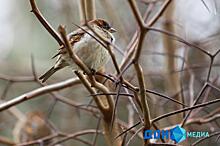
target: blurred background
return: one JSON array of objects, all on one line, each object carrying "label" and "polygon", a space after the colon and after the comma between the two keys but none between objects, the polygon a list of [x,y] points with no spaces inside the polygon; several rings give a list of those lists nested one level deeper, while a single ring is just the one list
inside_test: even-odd
[{"label": "blurred background", "polygon": [[[0,5],[0,98],[3,100],[9,100],[41,86],[35,82],[10,82],[3,77],[32,77],[31,54],[34,59],[34,64],[38,77],[42,74],[54,64],[55,60],[50,58],[55,54],[59,46],[56,42],[43,27],[31,12],[29,1],[25,0],[1,0]],[[196,49],[192,48],[168,38],[161,34],[156,32],[149,32],[146,37],[142,54],[141,59],[142,66],[144,70],[147,88],[167,95],[174,98],[183,97],[187,104],[192,103],[193,99],[199,92],[207,77],[208,66],[210,62],[210,58]],[[166,13],[157,22],[154,26],[172,32],[188,41],[197,45],[213,54],[219,49],[220,40],[220,1],[216,0],[179,0],[173,2]],[[98,119],[83,111],[79,111],[75,108],[57,101],[49,95],[45,94],[16,106],[14,112],[18,115],[23,116],[32,112],[38,112],[46,117],[58,129],[67,133],[72,133],[79,130],[97,128]],[[126,48],[135,32],[137,27],[134,17],[126,0],[96,0],[96,7],[97,17],[106,19],[118,30],[115,34],[117,46],[126,52]],[[77,0],[35,0],[39,8],[43,15],[56,30],[60,24],[64,24],[68,32],[75,30],[74,24],[80,24],[79,17],[79,12]],[[19,120],[8,110],[0,113],[0,135],[12,140],[14,139],[13,132]],[[150,106],[151,116],[155,117],[167,112],[172,111],[181,107],[165,99],[152,95],[149,100]],[[91,98],[82,85],[78,85],[70,88],[59,91],[59,94],[83,105],[89,104]],[[202,127],[199,125],[189,125],[187,128],[192,131],[208,131],[211,133],[219,130],[220,122],[218,119],[210,123],[206,124]],[[70,69],[66,68],[52,76],[46,83],[50,84],[65,80],[74,77]],[[120,98],[118,108],[118,117],[127,123],[129,101],[125,98]],[[215,58],[211,74],[210,81],[217,86],[220,87],[219,72],[219,54]],[[158,124],[163,127],[178,123],[177,116],[166,119]],[[125,74],[126,78],[130,80],[134,85],[137,85],[137,81],[133,71],[133,66]],[[137,0],[142,16],[150,5],[144,0]],[[148,20],[156,13],[161,6],[164,0],[159,0],[153,4],[153,8]],[[206,97],[203,101],[219,98],[219,93],[213,90],[209,90],[209,95],[202,95]],[[203,109],[193,116],[201,116],[217,108],[220,104],[216,104],[210,108]],[[209,139],[200,145],[218,145],[215,137]],[[74,140],[69,140],[62,145],[86,145]],[[112,62],[110,60],[105,72],[114,73]],[[105,144],[103,136],[98,136],[97,145],[101,145]],[[135,138],[130,145],[141,145],[141,139]],[[116,49],[115,51],[119,64],[123,57]],[[89,135],[82,138],[92,140],[93,136]],[[191,139],[185,144],[186,146],[197,139]],[[183,57],[187,61],[182,70]]]}]

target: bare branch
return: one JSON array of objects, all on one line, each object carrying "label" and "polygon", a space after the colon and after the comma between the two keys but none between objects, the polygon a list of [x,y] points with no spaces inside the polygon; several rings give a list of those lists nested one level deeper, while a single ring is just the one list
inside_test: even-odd
[{"label": "bare branch", "polygon": [[30,0],[30,3],[32,8],[31,12],[33,12],[38,19],[45,28],[54,38],[59,44],[61,46],[64,44],[59,35],[58,34],[47,21],[43,16],[39,10],[35,2],[35,0]]},{"label": "bare branch", "polygon": [[220,99],[214,99],[216,100],[212,100],[201,104],[197,104],[197,105],[191,107],[187,107],[182,109],[167,113],[163,115],[157,117],[153,119],[152,119],[151,123],[152,121],[152,123],[160,120],[167,117],[180,113],[186,111],[190,110],[191,111],[194,109],[201,107],[204,107],[208,105],[214,104],[220,102]]},{"label": "bare branch", "polygon": [[62,143],[70,139],[74,139],[73,138],[83,135],[92,134],[98,133],[99,134],[103,133],[100,131],[95,130],[97,129],[89,129],[91,130],[87,129],[89,130],[84,130],[71,134],[70,134],[63,138],[50,144],[49,146],[54,146],[56,144]]},{"label": "bare branch", "polygon": [[0,112],[9,108],[13,106],[23,102],[27,100],[29,100],[33,98],[41,95],[46,94],[50,92],[56,91],[69,87],[76,85],[80,83],[79,79],[75,78],[71,79],[61,82],[50,85],[43,87],[39,88],[24,94],[14,98],[11,100],[7,101],[4,103],[0,104]]}]

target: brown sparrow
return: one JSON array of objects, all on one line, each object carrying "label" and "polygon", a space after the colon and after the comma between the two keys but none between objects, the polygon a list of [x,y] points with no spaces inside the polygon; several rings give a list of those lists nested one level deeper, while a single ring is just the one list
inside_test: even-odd
[{"label": "brown sparrow", "polygon": [[[110,56],[108,53],[107,49],[100,44],[96,39],[94,39],[95,34],[87,27],[83,26],[84,30],[80,29],[80,28],[68,34],[68,38],[71,44],[73,49],[72,49],[76,54],[88,68],[95,71],[99,71],[108,61]],[[67,66],[71,67],[72,70],[79,70],[79,67],[73,62],[69,56],[69,55],[64,47],[61,47],[58,52],[53,58],[58,56],[58,60],[57,58],[55,65],[48,71],[39,78],[43,82],[44,82],[53,74],[57,71]],[[101,19],[96,19],[89,22],[88,23],[92,28],[94,31],[107,40],[113,43],[114,43],[115,37],[111,34],[117,31],[108,24],[105,20]]]},{"label": "brown sparrow", "polygon": [[38,112],[32,112],[28,113],[25,119],[21,119],[23,120],[16,123],[16,128],[14,131],[14,133],[15,141],[19,143],[28,142],[42,138],[50,135],[53,133],[51,128],[49,126],[43,114],[44,113]]}]

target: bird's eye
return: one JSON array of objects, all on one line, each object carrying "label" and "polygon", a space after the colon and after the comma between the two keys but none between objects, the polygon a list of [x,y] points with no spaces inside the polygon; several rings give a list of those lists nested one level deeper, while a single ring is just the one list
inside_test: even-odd
[{"label": "bird's eye", "polygon": [[104,29],[109,30],[111,28],[109,24],[108,23],[104,23],[103,26]]},{"label": "bird's eye", "polygon": [[111,41],[112,43],[114,39],[111,37]]}]

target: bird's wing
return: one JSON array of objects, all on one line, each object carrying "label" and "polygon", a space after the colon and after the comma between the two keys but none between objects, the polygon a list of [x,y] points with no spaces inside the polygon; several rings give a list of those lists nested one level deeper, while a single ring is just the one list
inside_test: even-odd
[{"label": "bird's wing", "polygon": [[[85,32],[80,29],[77,29],[77,30],[69,34],[68,33],[68,38],[72,46],[74,46],[75,43],[80,41],[81,39],[85,33]],[[66,52],[66,50],[63,45],[58,49],[58,53],[53,56],[52,59],[60,55],[61,54],[65,54]]]}]

